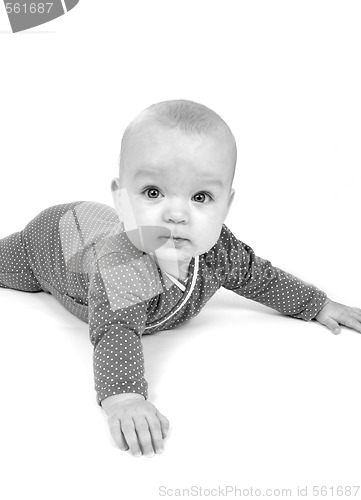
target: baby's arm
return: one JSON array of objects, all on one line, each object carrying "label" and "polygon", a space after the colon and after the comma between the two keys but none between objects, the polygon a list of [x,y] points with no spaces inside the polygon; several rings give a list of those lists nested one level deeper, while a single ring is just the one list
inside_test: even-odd
[{"label": "baby's arm", "polygon": [[123,393],[106,398],[100,403],[107,414],[111,434],[114,440],[121,450],[125,451],[129,450],[133,456],[141,456],[142,454],[147,457],[154,456],[154,453],[162,453],[164,449],[163,440],[167,435],[169,428],[169,422],[166,417],[159,412],[150,402],[146,401],[141,394],[131,393]]},{"label": "baby's arm", "polygon": [[304,282],[295,276],[276,267],[269,261],[257,256],[251,247],[237,239],[228,228],[224,228],[224,239],[226,247],[225,260],[218,265],[222,273],[222,286],[238,294],[267,306],[287,315],[308,321],[314,318],[326,302],[326,293],[309,283]]},{"label": "baby's arm", "polygon": [[[150,402],[146,401],[148,385],[144,377],[144,362],[141,336],[146,320],[146,301],[137,301],[127,307],[116,306],[115,299],[122,296],[120,286],[117,296],[109,296],[109,284],[105,287],[101,272],[93,272],[90,280],[89,297],[89,323],[90,339],[94,347],[93,357],[94,363],[95,388],[97,392],[97,401],[103,408],[107,414],[111,435],[121,450],[129,450],[132,455],[137,456],[143,453],[146,457],[163,451],[163,439],[166,435],[169,427],[169,422]],[[135,294],[125,293],[126,296],[136,298]]]},{"label": "baby's arm", "polygon": [[270,261],[261,258],[255,255],[253,249],[236,238],[225,225],[222,236],[227,251],[222,253],[228,257],[221,263],[220,270],[224,270],[222,285],[238,294],[263,304],[287,315],[308,321],[314,319],[328,328],[335,334],[340,332],[340,323],[361,333],[361,309],[356,307],[349,307],[330,300],[324,292],[310,283],[306,283],[291,274],[273,266]]}]

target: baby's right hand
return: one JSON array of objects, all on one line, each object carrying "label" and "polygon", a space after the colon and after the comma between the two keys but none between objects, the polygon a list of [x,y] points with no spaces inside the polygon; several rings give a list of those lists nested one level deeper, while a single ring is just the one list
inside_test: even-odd
[{"label": "baby's right hand", "polygon": [[141,456],[142,454],[147,457],[154,456],[154,453],[162,453],[164,449],[163,439],[165,438],[169,429],[169,420],[159,412],[152,403],[145,400],[143,396],[139,394],[130,393],[112,396],[102,401],[102,406],[107,414],[111,434],[114,440],[121,450],[125,451],[129,450],[133,456]]}]

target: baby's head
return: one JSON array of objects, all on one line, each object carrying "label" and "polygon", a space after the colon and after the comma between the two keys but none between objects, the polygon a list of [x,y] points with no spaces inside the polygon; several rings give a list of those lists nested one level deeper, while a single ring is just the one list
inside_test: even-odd
[{"label": "baby's head", "polygon": [[[232,186],[237,156],[236,144],[232,133],[227,125],[215,112],[200,104],[184,100],[167,101],[152,105],[135,118],[126,129],[122,139],[119,178],[113,179],[112,186],[115,206],[127,231],[146,227],[148,244],[140,249],[149,253],[157,247],[157,256],[163,253],[162,258],[166,259],[168,250],[176,248],[178,261],[207,252],[217,241],[234,197]],[[172,239],[178,237],[184,240]]]}]

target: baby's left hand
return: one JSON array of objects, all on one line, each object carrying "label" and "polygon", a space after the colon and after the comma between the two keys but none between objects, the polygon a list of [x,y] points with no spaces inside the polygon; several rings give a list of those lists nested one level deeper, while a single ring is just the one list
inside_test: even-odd
[{"label": "baby's left hand", "polygon": [[350,307],[333,301],[327,298],[325,304],[315,318],[319,322],[331,330],[335,335],[341,332],[340,325],[344,325],[360,333],[361,333],[361,309],[356,307]]}]

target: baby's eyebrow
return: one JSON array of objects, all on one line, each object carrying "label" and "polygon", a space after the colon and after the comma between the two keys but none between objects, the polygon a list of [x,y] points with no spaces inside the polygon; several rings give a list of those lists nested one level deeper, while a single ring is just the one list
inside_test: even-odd
[{"label": "baby's eyebrow", "polygon": [[138,177],[144,175],[151,175],[158,174],[158,172],[154,170],[148,170],[142,169],[137,172],[136,173],[134,177]]},{"label": "baby's eyebrow", "polygon": [[217,185],[220,187],[223,187],[223,182],[221,180],[217,179],[208,179],[203,177],[201,181],[203,183]]},{"label": "baby's eyebrow", "polygon": [[[223,186],[223,182],[219,179],[208,178],[203,176],[199,179],[198,183],[201,184],[211,184],[216,185],[222,188]],[[134,177],[136,178],[140,176],[145,176],[160,175],[160,173],[155,170],[146,170],[142,169],[137,172]]]}]

